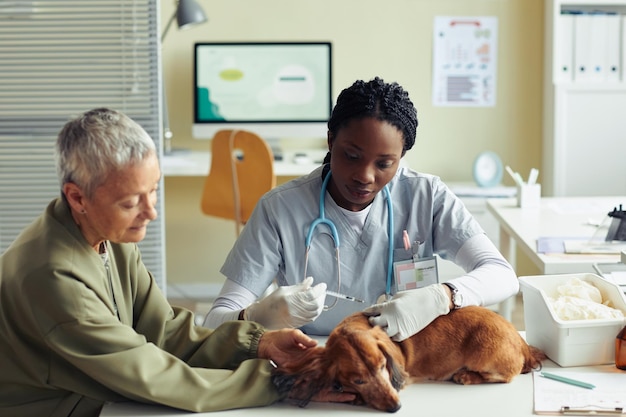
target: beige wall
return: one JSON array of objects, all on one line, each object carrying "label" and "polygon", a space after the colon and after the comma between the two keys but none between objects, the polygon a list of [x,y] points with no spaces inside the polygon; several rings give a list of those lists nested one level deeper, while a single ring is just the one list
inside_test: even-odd
[{"label": "beige wall", "polygon": [[[405,157],[405,162],[414,169],[439,175],[446,181],[471,181],[472,160],[484,149],[499,153],[504,163],[523,173],[541,165],[541,148],[543,0],[320,0],[310,1],[288,0],[199,0],[209,18],[209,22],[191,29],[178,31],[174,26],[163,43],[163,59],[171,128],[174,133],[173,147],[208,151],[210,142],[191,139],[192,111],[192,77],[193,43],[197,41],[251,41],[328,40],[333,42],[334,96],[356,79],[369,79],[379,75],[387,81],[397,81],[407,89],[418,110],[419,125],[416,145]],[[458,16],[497,16],[499,29],[496,106],[487,108],[455,108],[433,107],[431,102],[433,21],[435,16]],[[209,218],[200,214],[199,203],[203,178],[170,178],[165,180],[167,272],[168,283],[220,283],[224,280],[218,270],[234,241],[235,229],[233,222]],[[174,10],[174,0],[162,0],[162,17],[163,25]],[[518,254],[521,263],[518,274],[533,274],[538,272]],[[511,180],[505,176],[504,183],[512,186]]]}]

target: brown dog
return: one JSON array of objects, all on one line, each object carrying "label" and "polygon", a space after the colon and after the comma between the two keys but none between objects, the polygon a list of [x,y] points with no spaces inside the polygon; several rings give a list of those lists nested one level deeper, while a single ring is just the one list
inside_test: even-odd
[{"label": "brown dog", "polygon": [[309,349],[302,360],[287,367],[279,367],[274,370],[273,380],[280,392],[289,392],[289,397],[298,399],[300,406],[306,406],[316,392],[332,389],[357,394],[357,404],[366,404],[375,409],[391,412],[397,411],[401,406],[398,392],[404,385],[421,379],[450,380],[460,384],[475,384],[491,382],[509,382],[517,375],[541,367],[541,361],[547,358],[540,350],[527,344],[510,322],[491,310],[481,307],[465,307],[441,316],[420,332],[401,342],[393,342],[380,327],[372,327],[363,313],[357,313],[347,317],[331,332],[325,346]]}]

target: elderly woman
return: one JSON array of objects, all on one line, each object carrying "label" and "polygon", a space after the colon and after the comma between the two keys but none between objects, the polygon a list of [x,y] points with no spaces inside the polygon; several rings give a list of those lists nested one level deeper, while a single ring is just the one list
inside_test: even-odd
[{"label": "elderly woman", "polygon": [[[170,306],[142,262],[136,243],[145,237],[147,224],[156,217],[156,192],[161,174],[154,143],[142,128],[125,115],[109,109],[94,109],[67,123],[58,136],[56,152],[62,195],[50,203],[44,213],[28,226],[0,258],[0,416],[97,416],[104,402],[126,399],[162,404],[190,411],[207,411],[267,405],[281,398],[271,382],[271,360],[279,364],[315,345],[315,341],[296,330],[267,331],[257,323],[240,321],[225,324],[214,330],[194,326],[193,312]],[[353,396],[329,393],[320,395],[319,400],[351,400]]]}]

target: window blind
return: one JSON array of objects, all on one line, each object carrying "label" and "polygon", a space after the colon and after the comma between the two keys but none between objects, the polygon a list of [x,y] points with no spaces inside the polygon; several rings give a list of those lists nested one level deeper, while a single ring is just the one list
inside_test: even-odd
[{"label": "window blind", "polygon": [[[161,150],[161,73],[158,28],[159,6],[157,0],[60,0],[26,1],[0,1],[0,252],[4,252],[21,230],[43,211],[48,203],[61,193],[56,175],[53,153],[57,134],[69,119],[94,107],[110,107],[124,112],[144,127]],[[149,225],[147,236],[139,245],[145,263],[153,274],[160,288],[165,291],[163,187],[161,183],[158,198],[159,217]]]}]

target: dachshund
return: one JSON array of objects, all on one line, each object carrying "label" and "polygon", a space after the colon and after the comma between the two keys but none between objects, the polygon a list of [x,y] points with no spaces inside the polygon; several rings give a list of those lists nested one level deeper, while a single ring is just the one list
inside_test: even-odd
[{"label": "dachshund", "polygon": [[272,379],[279,392],[287,394],[301,407],[306,406],[317,392],[328,390],[356,393],[356,399],[352,404],[365,405],[381,411],[396,412],[401,406],[398,392],[405,384],[425,380],[452,381],[459,384],[508,383],[518,374],[541,368],[541,362],[546,359],[545,353],[535,347],[528,345],[511,323],[495,312],[483,307],[470,306],[452,311],[448,314],[440,316],[420,332],[401,342],[393,342],[381,327],[371,326],[366,316],[360,312],[346,317],[330,334],[325,345],[308,349],[302,359],[285,366],[278,366],[273,370]]}]

